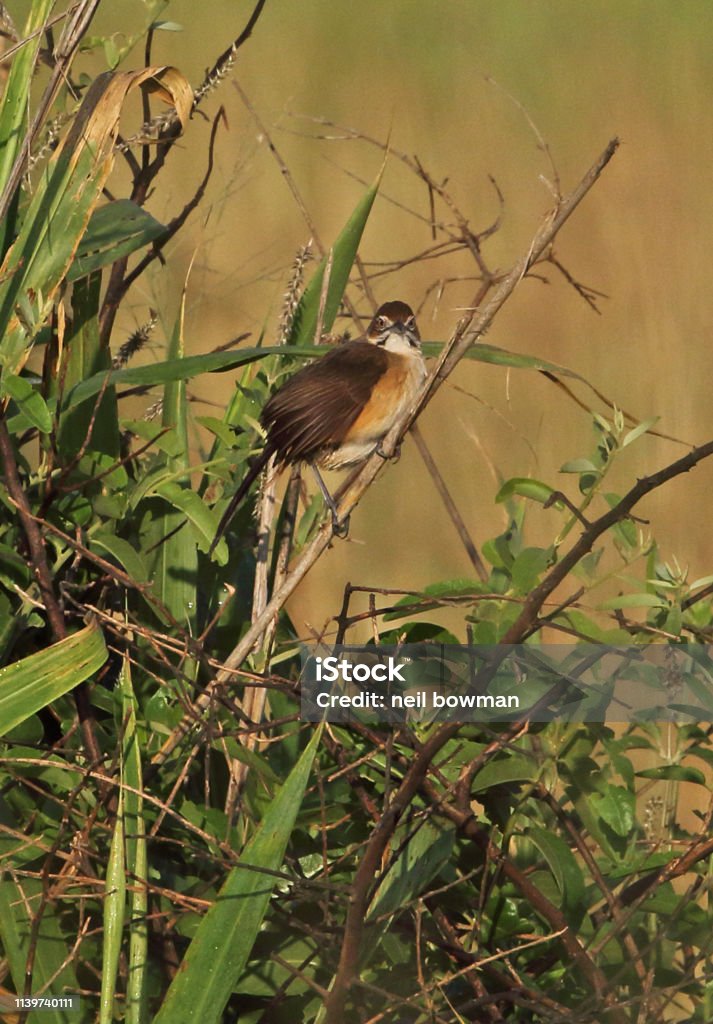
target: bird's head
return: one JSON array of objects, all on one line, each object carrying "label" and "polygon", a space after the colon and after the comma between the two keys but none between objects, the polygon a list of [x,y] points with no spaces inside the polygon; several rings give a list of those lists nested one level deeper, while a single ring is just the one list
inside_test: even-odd
[{"label": "bird's head", "polygon": [[383,304],[378,309],[367,330],[366,336],[368,341],[390,351],[411,354],[420,351],[420,336],[413,311],[405,302],[395,300]]}]

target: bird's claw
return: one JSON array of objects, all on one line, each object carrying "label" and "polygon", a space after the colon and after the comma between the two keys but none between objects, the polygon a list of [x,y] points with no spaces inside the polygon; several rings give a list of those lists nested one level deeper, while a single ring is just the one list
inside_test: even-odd
[{"label": "bird's claw", "polygon": [[401,444],[397,445],[391,455],[387,454],[383,449],[382,442],[379,441],[375,449],[375,453],[381,458],[386,461],[398,461],[401,455]]},{"label": "bird's claw", "polygon": [[334,536],[340,539],[344,539],[348,536],[350,525],[350,515],[346,516],[343,521],[340,521],[334,513],[332,519],[332,527]]}]

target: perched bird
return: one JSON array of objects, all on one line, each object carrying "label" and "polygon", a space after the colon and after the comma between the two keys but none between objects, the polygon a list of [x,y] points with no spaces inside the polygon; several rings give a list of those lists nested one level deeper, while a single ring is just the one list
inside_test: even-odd
[{"label": "perched bird", "polygon": [[249,488],[274,454],[279,467],[304,461],[312,466],[321,490],[332,514],[335,532],[339,532],[336,506],[317,468],[340,469],[358,465],[374,452],[404,409],[410,404],[427,373],[421,352],[420,337],[413,310],[405,303],[396,299],[380,306],[362,339],[345,342],[291,376],[266,403],[259,419],[266,430],[266,444],[260,456],[254,461],[223,514],[210,549],[211,554]]}]

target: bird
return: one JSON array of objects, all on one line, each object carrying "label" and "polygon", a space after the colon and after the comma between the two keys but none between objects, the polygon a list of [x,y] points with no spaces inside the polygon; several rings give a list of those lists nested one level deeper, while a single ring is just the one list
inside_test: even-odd
[{"label": "bird", "polygon": [[263,452],[255,459],[224,512],[209,550],[212,553],[250,487],[274,454],[278,468],[301,462],[310,464],[331,514],[335,533],[345,535],[349,525],[339,523],[335,504],[318,469],[345,469],[360,464],[376,451],[381,452],[381,442],[402,413],[411,403],[425,379],[427,373],[421,350],[421,341],[414,312],[408,304],[400,300],[392,300],[379,306],[363,338],[343,342],[312,363],[293,374],[266,402],[259,419],[267,434]]}]

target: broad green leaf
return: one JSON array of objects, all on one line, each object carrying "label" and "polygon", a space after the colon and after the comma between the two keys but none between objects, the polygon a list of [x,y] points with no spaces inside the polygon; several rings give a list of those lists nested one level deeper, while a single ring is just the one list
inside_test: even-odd
[{"label": "broad green leaf", "polygon": [[89,545],[91,549],[98,548],[102,553],[106,552],[115,558],[133,580],[140,583],[147,582],[149,576],[147,567],[142,557],[129,542],[109,532],[99,532],[90,536]]},{"label": "broad green leaf", "polygon": [[4,373],[0,382],[0,393],[8,396],[13,399],[23,416],[42,433],[49,433],[52,428],[52,417],[44,400],[27,379],[10,373]]},{"label": "broad green leaf", "polygon": [[273,873],[279,871],[305,790],[321,733],[319,727],[282,787],[267,808],[256,832],[245,848],[239,864],[231,870],[214,903],[202,920],[162,1005],[154,1019],[154,1024],[216,1024],[223,1019],[224,1008],[244,969],[258,934],[277,880]]},{"label": "broad green leaf", "polygon": [[[449,861],[453,852],[455,829],[448,825],[441,827],[429,820],[416,829],[415,834],[406,840],[406,845],[393,860],[378,888],[367,915],[368,920],[395,912],[425,891],[429,884]],[[393,846],[398,848],[407,834],[409,825],[396,830]]]},{"label": "broad green leaf", "polygon": [[562,897],[562,909],[570,924],[575,926],[579,924],[586,909],[584,879],[580,868],[572,852],[567,844],[557,833],[534,827],[528,827],[526,834],[544,857],[556,881]]},{"label": "broad green leaf", "polygon": [[212,416],[196,416],[194,421],[213,434],[217,441],[227,448],[231,448],[235,441],[235,435],[229,425],[224,421]]},{"label": "broad green leaf", "polygon": [[256,772],[265,782],[271,785],[277,785],[281,779],[270,765],[266,757],[256,751],[251,750],[232,737],[226,736],[218,740],[213,741],[211,745],[214,749],[222,753],[227,753],[231,759],[235,759],[249,766],[252,772]]},{"label": "broad green leaf", "polygon": [[[322,330],[326,332],[331,330],[354,263],[363,232],[379,188],[381,174],[375,184],[371,186],[360,200],[346,225],[333,246],[331,257],[331,266],[322,325]],[[288,344],[299,346],[314,344],[319,312],[324,276],[328,261],[326,256],[320,263],[303,294],[297,308]]]},{"label": "broad green leaf", "polygon": [[166,482],[156,486],[156,493],[164,498],[177,509],[181,511],[194,526],[199,535],[205,542],[205,551],[209,546],[217,530],[218,522],[218,516],[205,503],[197,493],[174,482]]},{"label": "broad green leaf", "polygon": [[545,549],[529,547],[522,550],[515,558],[510,570],[514,586],[521,592],[527,592],[534,588],[543,572],[552,564],[554,553],[552,548]]},{"label": "broad green leaf", "polygon": [[165,232],[165,227],[146,211],[128,199],[113,201],[95,210],[77,249],[74,261],[67,275],[67,280],[72,282],[145,246]]},{"label": "broad green leaf", "polygon": [[532,760],[520,755],[513,755],[488,762],[476,775],[471,789],[473,793],[481,792],[497,785],[520,781],[531,782],[537,773],[537,766]]},{"label": "broad green leaf", "polygon": [[175,430],[171,429],[166,430],[163,426],[152,421],[122,419],[122,424],[125,430],[130,432],[143,441],[148,442],[167,455],[173,457],[178,456],[182,450],[182,443]]},{"label": "broad green leaf", "polygon": [[[578,381],[588,389],[594,391],[589,381],[582,375],[565,367],[537,357],[513,352],[491,345],[480,343],[475,343],[469,347],[465,354],[464,358],[492,365],[512,367],[518,369],[533,370]],[[425,357],[429,358],[439,356],[443,348],[443,342],[424,342],[421,347]]]},{"label": "broad green leaf", "polygon": [[0,669],[0,735],[5,733],[56,699],[64,695],[94,673],[106,660],[107,652],[102,632],[96,624],[91,624],[80,631],[39,652]]},{"label": "broad green leaf", "polygon": [[628,838],[633,830],[635,822],[635,797],[629,790],[616,786],[607,786],[605,793],[593,793],[590,799],[596,812],[615,834],[624,838]]}]

